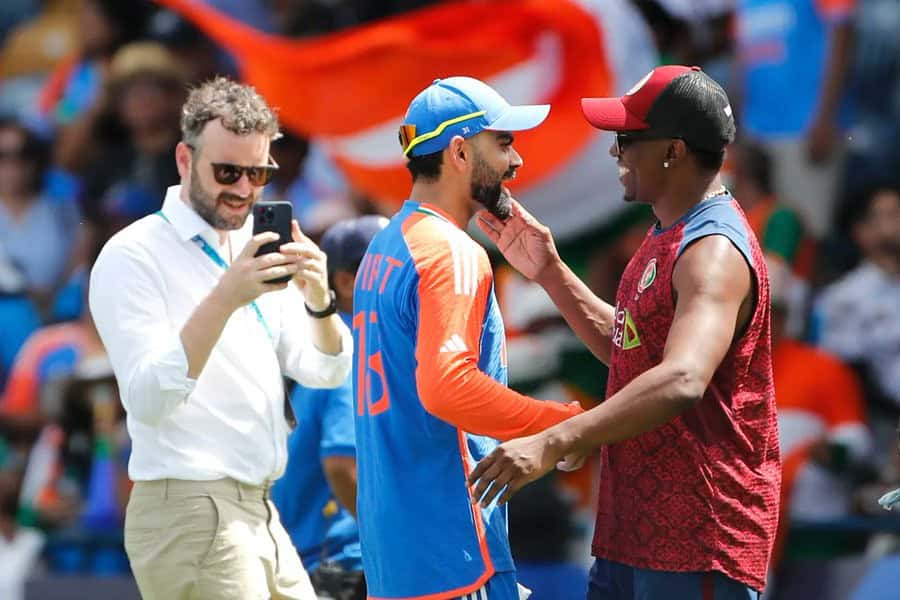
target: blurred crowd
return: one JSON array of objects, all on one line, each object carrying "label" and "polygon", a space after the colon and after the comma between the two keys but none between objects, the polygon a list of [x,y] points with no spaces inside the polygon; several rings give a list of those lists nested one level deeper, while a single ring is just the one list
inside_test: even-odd
[{"label": "blurred crowd", "polygon": [[[641,18],[660,63],[699,64],[728,89],[740,136],[727,155],[727,180],[767,253],[774,308],[774,361],[784,477],[782,525],[775,557],[778,567],[809,556],[829,557],[894,550],[900,526],[879,520],[878,495],[900,485],[897,425],[900,414],[900,32],[900,3],[893,0],[617,0]],[[178,183],[173,150],[179,139],[180,108],[190,85],[216,74],[239,76],[235,59],[179,16],[144,0],[5,0],[0,7],[0,565],[0,598],[14,598],[24,579],[42,574],[127,575],[121,532],[130,483],[126,473],[129,445],[114,377],[85,304],[87,273],[102,244],[120,228],[160,208],[167,186]],[[510,385],[538,397],[577,400],[589,407],[604,398],[605,371],[576,340],[544,292],[495,259],[496,287],[508,329]],[[597,470],[591,465],[579,472],[550,477],[523,491],[511,505],[511,541],[522,568],[550,563],[587,564]],[[392,212],[353,188],[316,142],[289,131],[271,150],[280,169],[265,197],[290,201],[302,228],[314,238],[337,220],[362,213]],[[207,0],[217,8],[263,31],[294,37],[321,35],[434,3],[427,0]],[[653,218],[646,207],[626,207],[615,218],[560,244],[563,256],[602,298],[613,298],[619,276]]]}]

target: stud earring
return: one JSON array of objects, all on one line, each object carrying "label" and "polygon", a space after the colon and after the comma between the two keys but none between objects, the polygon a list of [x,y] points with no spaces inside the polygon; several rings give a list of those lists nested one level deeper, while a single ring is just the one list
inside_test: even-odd
[{"label": "stud earring", "polygon": [[665,168],[669,168],[669,163],[668,161],[664,161],[663,166]]}]

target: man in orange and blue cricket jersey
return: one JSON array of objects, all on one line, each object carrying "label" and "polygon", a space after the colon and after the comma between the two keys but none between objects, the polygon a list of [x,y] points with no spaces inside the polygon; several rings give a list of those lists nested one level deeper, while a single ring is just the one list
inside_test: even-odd
[{"label": "man in orange and blue cricket jersey", "polygon": [[579,406],[528,398],[506,387],[505,333],[493,287],[493,277],[487,253],[463,229],[477,210],[486,209],[501,218],[509,215],[509,194],[503,185],[523,163],[513,146],[513,132],[533,128],[546,118],[550,106],[512,106],[485,83],[466,76],[437,80],[413,99],[400,130],[401,144],[414,182],[409,199],[370,245],[356,277],[353,317],[359,524],[364,568],[371,598],[516,600],[520,597],[508,541],[506,510],[494,504],[484,508],[474,504],[466,479],[471,468],[501,441],[540,431],[580,412]]}]

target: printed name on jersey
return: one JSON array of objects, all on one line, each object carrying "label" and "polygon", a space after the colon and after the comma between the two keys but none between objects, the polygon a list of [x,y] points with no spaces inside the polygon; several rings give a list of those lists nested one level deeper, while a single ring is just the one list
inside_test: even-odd
[{"label": "printed name on jersey", "polygon": [[403,265],[403,262],[393,257],[380,254],[366,254],[363,259],[357,272],[357,283],[362,291],[368,291],[377,290],[378,295],[383,293],[390,277],[394,269]]}]

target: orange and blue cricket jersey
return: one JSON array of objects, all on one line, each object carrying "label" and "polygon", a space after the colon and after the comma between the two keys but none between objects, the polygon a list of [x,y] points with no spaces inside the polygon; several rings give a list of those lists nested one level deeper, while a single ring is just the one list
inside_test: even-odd
[{"label": "orange and blue cricket jersey", "polygon": [[490,264],[485,250],[436,207],[408,200],[383,231],[373,239],[356,276],[353,322],[358,482],[358,511],[363,560],[370,598],[448,599],[480,591],[494,575],[513,582],[514,566],[508,542],[506,509],[493,504],[485,509],[473,504],[466,478],[475,464],[497,446],[498,441],[534,434],[580,412],[578,406],[530,399],[506,387],[505,333],[494,291]]}]

